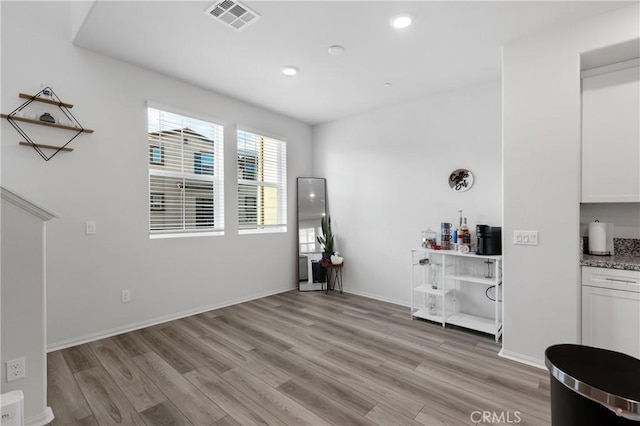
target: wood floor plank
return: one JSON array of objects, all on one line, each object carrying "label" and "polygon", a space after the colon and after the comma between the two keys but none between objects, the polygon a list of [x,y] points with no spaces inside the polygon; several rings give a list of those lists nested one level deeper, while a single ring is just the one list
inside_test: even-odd
[{"label": "wood floor plank", "polygon": [[[308,299],[301,300],[296,297],[298,296],[289,292],[285,294],[278,294],[271,296],[272,299],[280,302],[281,303],[278,308],[286,307],[291,308],[298,310],[305,309],[308,305]],[[307,293],[310,297],[314,297],[316,295],[312,293]]]},{"label": "wood floor plank", "polygon": [[228,415],[223,418],[215,422],[212,426],[243,426],[231,416],[229,415]]},{"label": "wood floor plank", "polygon": [[193,360],[195,364],[206,367],[212,370],[217,374],[223,373],[236,365],[218,353],[213,351],[199,340],[194,338],[187,333],[183,331],[179,324],[165,328],[161,333],[170,341],[179,348],[179,352]]},{"label": "wood floor plank", "polygon": [[201,341],[208,346],[214,351],[220,353],[261,380],[275,388],[276,387],[292,378],[279,369],[271,365],[260,358],[250,351],[245,351],[227,340],[220,337],[214,334],[200,336]]},{"label": "wood floor plank", "polygon": [[421,424],[412,418],[407,417],[401,413],[389,407],[382,404],[377,404],[365,417],[380,426],[386,426],[390,425],[399,426],[418,426]]},{"label": "wood floor plank", "polygon": [[282,305],[272,306],[263,304],[256,300],[250,302],[246,303],[247,306],[252,308],[257,309],[263,312],[271,314],[283,320],[300,326],[311,326],[316,322],[295,315],[287,311],[276,309]]},{"label": "wood floor plank", "polygon": [[[157,354],[173,368],[181,374],[191,371],[199,367],[200,365],[180,350],[179,346],[173,344],[157,329],[143,329],[140,334],[141,338],[150,346],[153,348],[153,353]],[[147,355],[148,354],[142,354],[142,356]]]},{"label": "wood floor plank", "polygon": [[196,425],[208,425],[226,416],[227,413],[210,400],[174,369],[157,354],[153,352],[138,356],[133,359],[136,364],[167,396],[180,410],[188,419]]},{"label": "wood floor plank", "polygon": [[471,350],[471,351],[460,342],[456,342],[446,341],[439,347],[448,353],[457,354],[466,358],[471,362],[478,361],[483,362],[485,366],[493,371],[501,372],[505,376],[510,375],[516,380],[526,379],[523,383],[524,386],[528,382],[532,384],[537,384],[540,379],[548,377],[548,372],[537,368],[525,366],[512,360],[488,357]]},{"label": "wood floor plank", "polygon": [[65,425],[74,424],[82,419],[92,415],[92,411],[86,401],[61,352],[57,351],[49,354],[47,358],[47,375],[48,383],[47,396],[49,406],[58,408],[55,413],[56,421],[56,425]]},{"label": "wood floor plank", "polygon": [[317,307],[326,312],[332,312],[336,314],[352,315],[356,315],[363,317],[371,314],[372,312],[360,306],[358,306],[350,302],[349,299],[325,297],[319,297],[309,306]]},{"label": "wood floor plank", "polygon": [[317,414],[335,425],[374,425],[375,423],[351,411],[342,405],[314,390],[313,388],[299,382],[295,379],[292,379],[278,387],[279,390]]},{"label": "wood floor plank", "polygon": [[322,329],[333,334],[333,338],[339,338],[344,341],[356,343],[360,347],[380,355],[387,359],[392,359],[399,363],[415,368],[423,361],[422,354],[408,346],[397,344],[391,347],[386,339],[377,337],[355,329],[346,326],[340,327],[333,327],[326,324],[317,324],[314,328]]},{"label": "wood floor plank", "polygon": [[291,376],[296,379],[296,383],[300,383],[314,389],[315,393],[320,393],[342,405],[354,412],[363,416],[375,406],[376,401],[366,396],[354,389],[337,382],[310,363],[302,362],[294,356],[289,353],[277,353],[274,351],[269,351],[264,348],[257,348],[252,350],[263,359],[275,366],[281,369]]},{"label": "wood floor plank", "polygon": [[467,404],[458,405],[458,401],[449,399],[425,381],[420,381],[412,380],[411,375],[398,375],[394,372],[382,368],[384,364],[375,368],[361,362],[357,359],[339,349],[335,349],[326,354],[329,356],[333,356],[336,360],[345,364],[371,380],[375,381],[384,386],[388,386],[395,391],[424,404],[426,409],[437,409],[447,413],[450,417],[455,418],[462,422],[466,421],[468,417],[467,411],[470,412],[474,410]]},{"label": "wood floor plank", "polygon": [[173,405],[169,400],[157,404],[139,413],[147,425],[160,426],[185,426],[194,425],[183,415],[184,414]]},{"label": "wood floor plank", "polygon": [[145,342],[141,335],[143,333],[139,330],[137,330],[132,332],[119,335],[113,338],[121,349],[123,350],[128,357],[132,358],[136,356],[144,354],[152,351],[151,347]]},{"label": "wood floor plank", "polygon": [[370,398],[384,404],[387,407],[395,407],[412,418],[422,410],[423,404],[396,392],[386,386],[383,386],[369,379],[365,376],[356,373],[338,363],[333,362],[330,357],[324,356],[318,356],[298,348],[292,348],[289,351],[309,363],[315,365],[324,370],[331,373],[331,378],[359,391]]},{"label": "wood floor plank", "polygon": [[320,306],[310,306],[301,311],[317,317],[316,327],[324,326],[329,328],[345,330],[355,335],[366,336],[371,336],[382,339],[389,335],[391,331],[385,328],[381,330],[366,321],[354,321],[345,315],[341,314],[340,310],[335,310],[328,312]]},{"label": "wood floor plank", "polygon": [[281,306],[282,302],[278,301],[273,295],[264,298],[256,299],[254,300],[259,300],[260,303],[267,306],[273,307],[277,307]]},{"label": "wood floor plank", "polygon": [[242,334],[251,341],[254,347],[261,346],[267,346],[279,351],[284,351],[292,347],[290,344],[280,339],[262,331],[257,327],[252,324],[243,321],[236,315],[224,315],[226,316],[217,317],[216,322],[221,322],[238,333]]},{"label": "wood floor plank", "polygon": [[157,386],[147,378],[117,344],[114,339],[103,339],[89,344],[97,358],[136,410],[140,412],[161,403],[167,399]]},{"label": "wood floor plank", "polygon": [[522,411],[523,415],[519,424],[535,426],[545,423],[549,420],[534,416],[535,408],[524,417],[525,401],[516,401],[499,396],[494,393],[489,392],[490,388],[486,388],[485,392],[479,392],[483,395],[475,393],[468,387],[459,387],[448,379],[441,380],[432,376],[424,375],[388,360],[380,367],[381,371],[393,374],[417,386],[428,384],[429,388],[437,391],[441,399],[429,398],[433,401],[439,402],[441,406],[451,405],[460,414],[467,418],[475,411],[489,411],[499,413],[505,411]]},{"label": "wood floor plank", "polygon": [[512,366],[502,369],[499,365],[507,365],[494,362],[497,358],[495,352],[492,356],[485,352],[473,353],[471,347],[468,353],[457,348],[453,350],[449,347],[435,346],[417,335],[403,334],[399,338],[394,334],[386,339],[392,342],[402,342],[422,351],[424,358],[424,363],[428,363],[433,366],[457,371],[466,375],[494,383],[498,386],[510,388],[516,392],[524,388],[530,388],[529,396],[538,398],[545,401],[548,399],[548,392],[537,390],[540,381],[538,372],[533,367],[518,366],[519,370],[514,370]]},{"label": "wood floor plank", "polygon": [[451,354],[444,351],[438,346],[427,344],[421,346],[420,344],[412,341],[408,341],[404,339],[397,339],[396,336],[390,336],[387,340],[391,343],[402,342],[406,345],[410,345],[416,349],[420,348],[423,356],[423,360],[421,364],[426,363],[436,366],[441,366],[452,369],[473,377],[483,380],[488,379],[489,373],[482,363],[478,362],[471,363],[456,354]]},{"label": "wood floor plank", "polygon": [[197,338],[210,332],[210,330],[199,323],[195,318],[200,318],[204,321],[210,321],[205,317],[201,314],[189,317],[182,318],[178,320],[172,322],[173,325],[178,326],[184,331],[190,335]]},{"label": "wood floor plank", "polygon": [[255,341],[242,333],[230,327],[226,324],[218,320],[217,316],[214,320],[208,320],[197,316],[195,316],[190,319],[208,329],[208,334],[214,334],[234,343],[237,346],[241,347],[243,350],[248,351],[252,350],[255,346]]},{"label": "wood floor plank", "polygon": [[56,416],[53,426],[122,424],[128,423],[235,426],[247,424],[292,425],[331,425],[373,424],[394,426],[398,424],[438,426],[471,424],[470,413],[475,410],[520,412],[522,425],[550,425],[549,373],[498,357],[499,346],[490,335],[420,320],[411,320],[408,308],[347,293],[299,292],[295,290],[214,310],[84,345],[50,353],[48,357],[49,403]]},{"label": "wood floor plank", "polygon": [[233,316],[245,324],[249,324],[260,331],[289,344],[292,347],[299,347],[318,354],[323,353],[331,349],[330,345],[325,344],[316,340],[307,338],[306,328],[299,327],[289,322],[281,321],[272,315],[266,315],[260,312],[244,306],[238,306],[238,313]]},{"label": "wood floor plank", "polygon": [[482,381],[446,368],[431,366],[429,364],[423,363],[414,370],[418,373],[424,375],[425,380],[433,380],[447,383],[459,387],[462,392],[470,392],[491,401],[503,409],[525,413],[535,418],[533,423],[548,423],[551,421],[547,403],[531,398],[524,399],[516,395],[510,389],[489,385],[486,381]]},{"label": "wood floor plank", "polygon": [[[368,327],[374,327],[380,330],[384,330],[387,336],[393,333],[410,329],[423,329],[416,321],[412,321],[408,319],[397,319],[393,317],[382,315],[375,313],[371,313],[364,315],[355,314],[350,312],[346,312],[342,315],[350,320],[368,324]],[[440,343],[444,342],[444,338],[440,337],[439,339]]]},{"label": "wood floor plank", "polygon": [[236,368],[222,374],[220,377],[242,392],[256,403],[264,407],[286,424],[291,425],[326,426],[330,424],[311,410],[295,401],[272,387],[266,384],[240,368]]},{"label": "wood floor plank", "polygon": [[88,345],[85,344],[73,347],[61,350],[61,352],[72,373],[75,373],[100,366],[100,364]]},{"label": "wood floor plank", "polygon": [[98,423],[102,425],[121,425],[126,426],[141,425],[145,424],[128,400],[102,366],[99,366],[76,373],[74,375]]},{"label": "wood floor plank", "polygon": [[251,399],[206,368],[202,368],[188,373],[184,377],[188,380],[210,399],[213,401],[237,421],[244,425],[279,425],[284,426],[285,424],[260,405],[253,404]]},{"label": "wood floor plank", "polygon": [[461,423],[460,420],[456,419],[438,411],[430,409],[429,407],[425,407],[415,418],[417,422],[425,426],[458,426],[462,424],[472,424],[469,418],[469,423]]},{"label": "wood floor plank", "polygon": [[330,331],[314,327],[310,327],[308,330],[308,337],[319,341],[325,344],[329,344],[333,348],[339,348],[358,357],[361,361],[373,366],[381,365],[386,359],[384,356],[374,353],[366,348],[361,348],[356,343],[346,339],[339,339]]},{"label": "wood floor plank", "polygon": [[100,425],[97,420],[93,414],[79,420],[71,422],[66,422],[58,418],[56,412],[54,412],[55,419],[48,425],[51,426],[98,426]]}]

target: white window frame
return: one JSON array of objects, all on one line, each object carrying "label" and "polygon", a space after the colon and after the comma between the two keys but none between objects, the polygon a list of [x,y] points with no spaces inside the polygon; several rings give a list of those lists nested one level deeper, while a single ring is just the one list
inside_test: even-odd
[{"label": "white window frame", "polygon": [[[187,122],[199,121],[215,126],[214,148],[213,152],[214,160],[214,174],[195,173],[195,162],[193,173],[184,171],[166,170],[161,170],[156,167],[166,163],[168,154],[162,146],[162,163],[155,163],[151,161],[151,144],[147,136],[148,200],[147,206],[149,216],[148,229],[150,239],[224,235],[224,126],[209,119],[201,117],[195,114],[188,113],[148,102],[147,107],[147,117],[155,110],[159,114],[166,113],[179,116]],[[152,181],[153,177],[162,178],[171,178],[181,182],[192,181],[212,184],[213,215],[214,223],[213,227],[200,228],[196,227],[188,228],[186,216],[185,193],[182,191],[182,226],[171,229],[152,229],[152,215],[158,206],[153,204],[152,195],[159,195],[156,189],[152,189]],[[175,158],[181,158],[182,164],[196,160],[186,157],[187,153],[183,152]],[[151,133],[150,123],[147,121],[147,134]]]},{"label": "white window frame", "polygon": [[[271,137],[255,131],[239,127],[236,132],[236,149],[238,184],[237,196],[238,216],[238,234],[245,234],[268,233],[280,233],[287,232],[287,211],[288,207],[287,196],[288,177],[287,172],[287,142],[277,138]],[[245,156],[246,152],[243,142],[249,134],[252,137],[259,138],[264,144],[271,144],[278,151],[277,172],[278,178],[277,182],[267,182],[259,179],[254,180],[250,179],[241,179],[239,175],[241,166],[239,159],[241,155]],[[241,223],[240,188],[241,185],[253,186],[257,188],[263,187],[277,189],[277,224],[272,224],[257,223],[252,226],[248,226]],[[258,153],[257,158],[258,163],[256,173],[259,173],[259,170],[265,159],[260,157]],[[260,221],[258,212],[260,208],[258,198],[256,207],[258,222]]]}]

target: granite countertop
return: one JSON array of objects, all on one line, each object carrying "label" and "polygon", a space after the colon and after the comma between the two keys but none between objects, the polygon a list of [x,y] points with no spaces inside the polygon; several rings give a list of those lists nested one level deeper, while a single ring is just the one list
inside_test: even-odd
[{"label": "granite countertop", "polygon": [[614,238],[614,255],[610,256],[606,256],[590,255],[583,252],[583,248],[588,247],[588,238],[583,238],[581,242],[580,265],[585,266],[635,271],[640,271],[640,239],[632,239]]},{"label": "granite countertop", "polygon": [[622,255],[602,256],[583,254],[580,260],[580,265],[603,268],[627,270],[634,271],[640,271],[640,256],[628,255]]}]

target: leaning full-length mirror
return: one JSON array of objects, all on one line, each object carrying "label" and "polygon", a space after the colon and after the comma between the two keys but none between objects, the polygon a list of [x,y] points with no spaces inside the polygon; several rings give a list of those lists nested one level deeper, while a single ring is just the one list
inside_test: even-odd
[{"label": "leaning full-length mirror", "polygon": [[298,253],[299,257],[298,268],[299,291],[322,290],[322,284],[325,280],[325,272],[320,263],[322,256],[322,249],[318,243],[316,237],[321,234],[321,219],[327,214],[326,205],[326,182],[325,178],[299,177],[297,181],[297,197]]}]

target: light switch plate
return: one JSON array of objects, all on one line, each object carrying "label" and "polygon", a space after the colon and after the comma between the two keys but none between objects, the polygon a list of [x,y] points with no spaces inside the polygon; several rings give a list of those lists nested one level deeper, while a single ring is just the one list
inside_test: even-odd
[{"label": "light switch plate", "polygon": [[538,231],[522,230],[513,230],[513,244],[518,245],[538,245]]},{"label": "light switch plate", "polygon": [[86,234],[88,235],[92,235],[96,234],[96,222],[92,221],[87,221],[85,225]]}]

